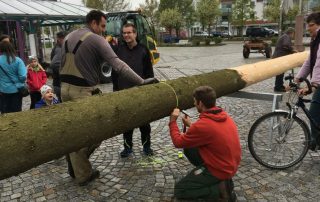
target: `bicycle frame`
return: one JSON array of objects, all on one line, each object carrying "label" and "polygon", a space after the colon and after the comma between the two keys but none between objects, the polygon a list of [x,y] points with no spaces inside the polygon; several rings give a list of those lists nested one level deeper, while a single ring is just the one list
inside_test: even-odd
[{"label": "bicycle frame", "polygon": [[308,99],[303,99],[303,98],[299,96],[298,100],[293,108],[297,108],[293,110],[290,104],[288,103],[286,103],[290,110],[290,112],[289,112],[291,116],[296,116],[296,114],[299,108],[301,108],[304,113],[307,117],[311,124],[313,126],[318,130],[320,130],[320,127],[313,118],[312,118],[310,113],[308,109],[306,108],[305,103],[308,103],[312,101]]},{"label": "bicycle frame", "polygon": [[305,99],[304,99],[300,96],[299,95],[297,102],[296,102],[293,107],[289,102],[286,103],[287,107],[288,105],[289,111],[283,110],[276,110],[274,111],[283,112],[288,112],[289,116],[287,117],[287,121],[282,125],[278,124],[280,120],[276,120],[277,125],[274,125],[274,120],[271,120],[271,125],[269,135],[269,140],[270,138],[269,145],[269,150],[271,150],[271,141],[273,137],[273,133],[272,132],[275,128],[279,127],[278,130],[279,130],[278,134],[279,136],[277,139],[278,143],[282,143],[286,138],[289,131],[293,123],[293,117],[297,116],[298,109],[301,108],[304,113],[307,117],[310,122],[310,124],[316,128],[318,130],[320,130],[320,126],[318,126],[314,119],[311,116],[309,111],[306,107],[305,103],[311,102],[311,100]]}]

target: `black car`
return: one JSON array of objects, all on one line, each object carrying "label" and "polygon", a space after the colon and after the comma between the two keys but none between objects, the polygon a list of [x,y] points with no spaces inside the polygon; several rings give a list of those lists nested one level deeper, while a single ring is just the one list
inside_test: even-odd
[{"label": "black car", "polygon": [[246,36],[251,37],[268,37],[272,35],[269,30],[264,27],[248,27],[246,31]]},{"label": "black car", "polygon": [[218,31],[213,31],[212,33],[211,31],[211,36],[216,37],[222,37],[222,32]]}]

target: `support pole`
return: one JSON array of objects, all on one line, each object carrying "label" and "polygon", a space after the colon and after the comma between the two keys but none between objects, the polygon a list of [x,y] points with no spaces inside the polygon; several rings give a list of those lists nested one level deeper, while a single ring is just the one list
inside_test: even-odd
[{"label": "support pole", "polygon": [[193,107],[193,102],[192,93],[195,88],[204,85],[208,85],[215,89],[218,97],[235,92],[247,86],[264,80],[296,67],[301,66],[303,62],[307,57],[308,53],[303,52],[261,62],[189,77],[184,77],[158,84],[136,87],[126,90],[89,97],[80,100],[67,102],[45,108],[14,113],[5,114],[0,117],[0,180],[18,174],[34,167],[90,145],[115,136],[128,130],[159,119],[168,116],[177,105],[181,109],[185,109]]}]

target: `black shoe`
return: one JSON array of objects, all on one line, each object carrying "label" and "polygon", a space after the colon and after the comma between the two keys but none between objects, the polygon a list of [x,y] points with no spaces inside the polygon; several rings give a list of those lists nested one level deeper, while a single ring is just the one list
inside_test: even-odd
[{"label": "black shoe", "polygon": [[90,177],[84,182],[78,184],[81,186],[85,186],[89,184],[87,183],[89,183],[100,176],[100,172],[97,170],[93,169]]},{"label": "black shoe", "polygon": [[143,148],[143,152],[146,156],[150,156],[154,155],[153,150],[149,147],[145,147],[147,148]]},{"label": "black shoe", "polygon": [[129,156],[129,155],[133,153],[132,149],[128,148],[125,148],[120,154],[121,158],[125,158]]},{"label": "black shoe", "polygon": [[237,201],[237,197],[235,192],[234,191],[234,185],[232,179],[228,180],[222,181],[219,183],[219,187],[220,197],[219,196],[220,201],[236,202]]},{"label": "black shoe", "polygon": [[66,159],[68,168],[68,172],[71,177],[74,178],[75,178],[75,176],[74,172],[70,158],[70,156],[68,155],[66,155]]},{"label": "black shoe", "polygon": [[315,141],[311,141],[309,144],[309,149],[312,151],[316,151],[320,149],[316,142]]},{"label": "black shoe", "polygon": [[286,88],[284,86],[282,87],[275,87],[274,90],[276,92],[286,92]]}]

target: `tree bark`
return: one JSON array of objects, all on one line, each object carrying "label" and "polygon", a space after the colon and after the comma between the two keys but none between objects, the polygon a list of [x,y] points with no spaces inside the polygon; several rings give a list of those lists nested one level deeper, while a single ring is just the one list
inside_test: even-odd
[{"label": "tree bark", "polygon": [[195,88],[204,85],[212,86],[216,91],[218,97],[232,93],[252,84],[266,79],[281,73],[292,68],[300,66],[307,57],[307,53],[304,52],[271,60],[224,70],[189,77],[185,77],[152,85],[136,87],[127,90],[90,97],[76,101],[68,102],[44,108],[16,113],[5,114],[0,117],[0,179],[2,179],[18,174],[41,164],[60,157],[66,154],[84,147],[118,135],[128,130],[159,119],[168,116],[177,105],[181,109],[185,109],[193,107],[193,100],[192,93]]}]

